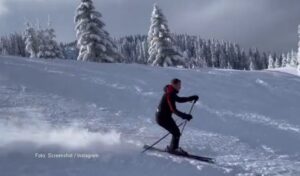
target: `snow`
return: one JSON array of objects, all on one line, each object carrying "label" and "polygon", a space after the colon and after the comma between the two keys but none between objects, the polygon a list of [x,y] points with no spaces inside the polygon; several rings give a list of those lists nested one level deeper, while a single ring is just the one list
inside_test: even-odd
[{"label": "snow", "polygon": [[[0,167],[1,175],[9,176],[22,175],[88,176],[99,175],[113,176],[126,175],[134,176],[147,175],[215,175],[236,175],[240,176],[257,175],[280,175],[295,176],[300,174],[300,122],[299,117],[300,77],[280,72],[287,69],[274,69],[263,71],[244,71],[211,69],[187,70],[180,68],[163,68],[132,64],[99,64],[69,60],[47,60],[0,56]],[[192,153],[216,158],[218,164],[212,165],[159,153],[149,153],[141,154],[143,143],[151,144],[165,134],[165,131],[156,125],[154,118],[155,109],[160,99],[164,85],[175,77],[182,79],[183,87],[180,96],[198,94],[200,98],[193,111],[194,118],[186,127],[181,142],[182,147]],[[178,104],[179,109],[187,112],[191,104]],[[162,148],[169,143],[169,138],[157,145]]]},{"label": "snow", "polygon": [[296,67],[290,66],[285,66],[287,67],[283,67],[274,69],[268,69],[271,71],[275,71],[291,74],[296,76],[300,76],[300,72],[298,71]]}]

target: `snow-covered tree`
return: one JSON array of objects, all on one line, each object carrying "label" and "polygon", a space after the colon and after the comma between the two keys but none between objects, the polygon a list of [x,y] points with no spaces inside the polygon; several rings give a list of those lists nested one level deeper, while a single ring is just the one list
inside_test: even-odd
[{"label": "snow-covered tree", "polygon": [[108,32],[104,30],[104,23],[100,19],[102,16],[100,12],[96,11],[92,0],[81,0],[81,2],[77,9],[77,13],[74,20],[76,24],[75,30],[76,28],[77,45],[80,51],[79,52],[78,60],[88,61],[103,62],[116,62],[120,61],[121,57],[118,53],[115,45],[110,37]]},{"label": "snow-covered tree", "polygon": [[287,63],[287,58],[285,54],[282,54],[282,67],[286,67]]},{"label": "snow-covered tree", "polygon": [[291,54],[291,59],[289,65],[293,67],[297,67],[298,63],[297,59],[297,55],[292,49]]},{"label": "snow-covered tree", "polygon": [[241,64],[240,62],[241,67],[238,69],[249,70],[248,62],[248,58],[244,49],[242,49],[241,54]]},{"label": "snow-covered tree", "polygon": [[264,69],[267,69],[268,67],[268,56],[266,52],[263,52],[261,56],[261,61],[262,67],[260,68]]},{"label": "snow-covered tree", "polygon": [[28,56],[32,58],[37,57],[38,49],[38,42],[37,35],[35,30],[29,22],[26,22],[26,28],[23,36],[24,36],[25,43],[26,47],[25,46],[26,52],[30,55]]},{"label": "snow-covered tree", "polygon": [[277,68],[281,67],[281,64],[280,57],[277,57],[275,61],[275,65],[274,63],[275,68]]},{"label": "snow-covered tree", "polygon": [[184,66],[185,64],[184,59],[174,46],[172,37],[171,37],[169,29],[167,23],[167,21],[160,8],[155,4],[154,5],[154,6],[151,18],[151,23],[150,28],[148,34],[148,39],[149,47],[148,51],[149,55],[148,63],[152,64],[154,66],[180,66],[178,65]]},{"label": "snow-covered tree", "polygon": [[8,56],[8,52],[3,41],[4,40],[1,40],[0,45],[1,45],[0,48],[0,55],[6,56],[7,54]]},{"label": "snow-covered tree", "polygon": [[270,69],[275,68],[273,56],[270,54],[269,53],[268,62],[268,68]]},{"label": "snow-covered tree", "polygon": [[235,68],[238,69],[236,68],[241,68],[242,66],[242,51],[239,45],[235,43],[234,46],[234,59],[235,57],[234,62]]},{"label": "snow-covered tree", "polygon": [[257,48],[255,48],[253,52],[252,58],[253,56],[253,62],[255,65],[255,69],[258,70],[263,69],[263,61],[259,52]]},{"label": "snow-covered tree", "polygon": [[40,30],[40,44],[38,56],[40,58],[61,58],[63,57],[62,50],[58,44],[55,39],[56,37],[55,32],[56,31],[52,28],[50,18],[48,21],[48,25],[47,29],[43,30]]},{"label": "snow-covered tree", "polygon": [[297,57],[298,61],[297,59],[298,63],[298,72],[300,75],[300,24],[298,27],[298,38],[299,36],[298,43],[298,53]]},{"label": "snow-covered tree", "polygon": [[30,55],[28,54],[30,53],[26,52],[25,38],[25,32],[21,33],[23,34],[18,33],[14,32],[16,33],[8,34],[10,35],[0,37],[0,55],[9,55],[20,56],[25,57]]},{"label": "snow-covered tree", "polygon": [[287,65],[289,65],[291,61],[291,53],[289,51],[286,55]]},{"label": "snow-covered tree", "polygon": [[[195,68],[194,62],[193,64],[194,59],[192,58],[191,57],[188,50],[186,50],[182,52],[182,56],[187,62],[186,63],[186,67],[189,68]],[[188,59],[191,58],[190,60]]]},{"label": "snow-covered tree", "polygon": [[230,63],[228,61],[227,65],[227,69],[232,69],[232,67]]},{"label": "snow-covered tree", "polygon": [[250,59],[250,63],[249,68],[251,71],[254,70],[256,70],[256,66],[254,60],[254,59],[252,56]]},{"label": "snow-covered tree", "polygon": [[254,51],[251,47],[249,50],[249,57],[248,55],[249,59],[249,70],[258,70],[257,60],[259,60],[259,54],[257,48],[256,50],[256,47]]},{"label": "snow-covered tree", "polygon": [[220,68],[224,68],[228,67],[229,61],[227,60],[227,56],[226,52],[225,47],[224,47],[220,49],[220,55],[219,62],[220,60],[219,66]]},{"label": "snow-covered tree", "polygon": [[213,41],[213,43],[210,47],[211,53],[211,57],[212,67],[215,68],[213,67],[218,67],[218,58],[217,53],[218,55],[217,51],[217,47],[214,43]]},{"label": "snow-covered tree", "polygon": [[46,52],[46,47],[47,43],[46,32],[45,30],[40,28],[39,26],[36,31],[38,42],[37,40],[38,46],[38,50],[37,57],[40,58],[46,58],[44,53]]}]

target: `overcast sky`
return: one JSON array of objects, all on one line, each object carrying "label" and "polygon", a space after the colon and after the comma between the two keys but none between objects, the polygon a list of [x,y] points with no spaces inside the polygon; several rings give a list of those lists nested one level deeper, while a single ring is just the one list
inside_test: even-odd
[{"label": "overcast sky", "polygon": [[[199,35],[206,39],[211,38],[235,42],[239,44],[244,48],[255,47],[265,51],[270,51],[285,52],[297,47],[297,25],[300,24],[300,0],[156,0],[94,0],[96,9],[102,13],[103,17],[102,19],[106,24],[105,28],[112,36],[116,37],[133,34],[147,34],[150,21],[150,17],[154,2],[157,2],[162,9],[169,23],[170,31],[177,33],[183,33]],[[26,19],[34,23],[38,18],[42,26],[46,26],[48,14],[52,17],[53,25],[57,32],[57,36],[59,41],[69,42],[75,40],[74,24],[73,21],[76,7],[80,4],[80,0],[0,0],[0,35],[7,34],[13,32],[20,32],[24,30],[24,23]]]}]

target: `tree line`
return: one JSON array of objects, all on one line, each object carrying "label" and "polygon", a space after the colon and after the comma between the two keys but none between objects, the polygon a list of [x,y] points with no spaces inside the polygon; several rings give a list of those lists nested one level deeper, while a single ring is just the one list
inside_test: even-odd
[{"label": "tree line", "polygon": [[101,19],[102,14],[95,9],[92,0],[82,0],[76,11],[77,12],[74,18],[76,34],[76,41],[69,43],[58,43],[56,40],[55,30],[51,25],[50,18],[45,28],[41,28],[39,24],[33,25],[27,21],[23,34],[15,33],[0,38],[0,55],[13,55],[26,57],[49,58],[74,59],[85,61],[115,63],[113,62],[146,64],[156,66],[169,66],[189,68],[201,68],[208,67],[228,69],[255,70],[284,67],[288,65],[295,67],[299,64],[297,53],[293,51],[286,53],[279,54],[267,52],[261,52],[256,48],[252,48],[245,50],[235,43],[211,39],[206,40],[198,36],[193,36],[185,34],[175,34],[171,32],[167,24],[167,20],[162,11],[155,3],[150,20],[151,21],[148,35],[133,35],[117,38],[112,38],[104,28],[105,24]]}]

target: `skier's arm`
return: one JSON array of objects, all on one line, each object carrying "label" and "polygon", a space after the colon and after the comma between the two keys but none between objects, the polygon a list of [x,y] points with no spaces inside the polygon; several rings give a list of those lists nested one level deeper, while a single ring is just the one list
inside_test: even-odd
[{"label": "skier's arm", "polygon": [[177,110],[175,102],[177,95],[175,94],[168,94],[167,97],[168,104],[170,108],[171,111],[178,116],[184,119],[186,119],[187,115],[187,114],[184,113],[178,110]]},{"label": "skier's arm", "polygon": [[187,97],[180,97],[175,94],[175,98],[174,96],[176,102],[181,103],[189,102],[194,100],[193,96]]}]

